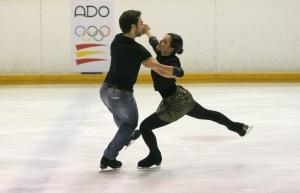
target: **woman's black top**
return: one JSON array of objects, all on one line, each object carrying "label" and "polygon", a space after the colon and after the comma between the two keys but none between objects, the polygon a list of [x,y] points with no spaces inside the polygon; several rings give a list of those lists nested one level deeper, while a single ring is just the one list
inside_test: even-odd
[{"label": "woman's black top", "polygon": [[[151,74],[154,85],[155,90],[159,92],[162,97],[165,98],[172,95],[172,94],[176,92],[176,79],[174,78],[166,78],[162,76],[155,72],[156,71],[151,70]],[[183,77],[184,71],[182,70],[180,61],[177,56],[173,53],[171,55],[167,56],[162,56],[160,51],[157,51],[156,48],[159,43],[156,37],[153,36],[149,38],[149,42],[152,47],[157,55],[156,60],[160,63],[166,65],[175,67],[174,68],[174,75],[179,77]]]}]

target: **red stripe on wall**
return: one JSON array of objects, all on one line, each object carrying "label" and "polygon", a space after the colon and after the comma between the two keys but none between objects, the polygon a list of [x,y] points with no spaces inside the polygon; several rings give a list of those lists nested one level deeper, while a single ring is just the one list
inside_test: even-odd
[{"label": "red stripe on wall", "polygon": [[86,48],[92,47],[103,46],[108,46],[105,44],[77,44],[76,47],[77,50],[80,50]]},{"label": "red stripe on wall", "polygon": [[106,59],[96,59],[90,58],[86,58],[84,59],[77,59],[76,62],[77,66],[78,65],[91,62],[100,61],[106,61]]}]

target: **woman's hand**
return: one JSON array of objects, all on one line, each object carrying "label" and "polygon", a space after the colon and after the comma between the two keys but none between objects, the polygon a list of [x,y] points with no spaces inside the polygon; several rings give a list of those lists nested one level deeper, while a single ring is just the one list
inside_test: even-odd
[{"label": "woman's hand", "polygon": [[148,31],[151,30],[150,26],[147,24],[143,24],[142,28],[142,32],[145,34],[147,34]]}]

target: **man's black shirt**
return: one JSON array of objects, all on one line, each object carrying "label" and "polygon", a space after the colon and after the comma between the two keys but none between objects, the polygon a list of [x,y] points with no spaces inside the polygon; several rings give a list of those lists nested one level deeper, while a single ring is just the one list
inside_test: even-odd
[{"label": "man's black shirt", "polygon": [[133,39],[127,37],[122,34],[117,34],[114,39],[111,45],[111,62],[109,71],[105,79],[105,82],[126,90],[131,91],[133,90],[133,87],[137,79],[138,74],[142,62],[152,56],[149,51],[145,47],[138,43]]}]

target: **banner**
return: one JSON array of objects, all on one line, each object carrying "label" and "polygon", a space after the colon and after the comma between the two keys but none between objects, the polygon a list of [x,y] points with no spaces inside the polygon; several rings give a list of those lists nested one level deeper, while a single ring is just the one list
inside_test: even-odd
[{"label": "banner", "polygon": [[71,12],[72,16],[71,27],[71,52],[72,69],[77,72],[107,72],[109,68],[110,60],[110,45],[114,37],[113,28],[113,0],[71,0]]}]

